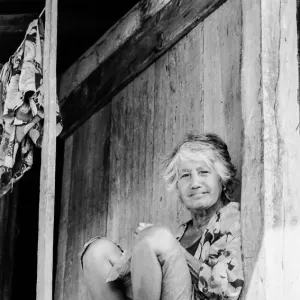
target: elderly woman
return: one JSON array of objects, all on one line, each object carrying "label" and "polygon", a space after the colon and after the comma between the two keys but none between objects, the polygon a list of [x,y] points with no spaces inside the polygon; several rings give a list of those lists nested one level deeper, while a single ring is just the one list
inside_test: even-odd
[{"label": "elderly woman", "polygon": [[142,300],[152,300],[229,299],[233,300],[239,297],[243,284],[243,274],[241,256],[240,220],[239,203],[232,202],[234,191],[236,170],[232,163],[226,145],[221,138],[214,134],[188,134],[183,140],[166,159],[164,163],[164,177],[169,188],[176,191],[180,200],[191,213],[191,220],[181,226],[177,235],[173,235],[171,231],[166,227],[144,224],[140,224],[137,230],[136,242],[129,257],[119,246],[104,238],[96,238],[86,244],[82,257],[82,262],[85,281],[90,292],[92,299],[115,300],[127,299]]}]

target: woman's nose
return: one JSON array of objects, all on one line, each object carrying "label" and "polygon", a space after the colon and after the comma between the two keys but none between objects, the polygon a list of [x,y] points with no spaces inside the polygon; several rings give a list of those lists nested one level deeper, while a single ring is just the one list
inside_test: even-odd
[{"label": "woman's nose", "polygon": [[191,179],[191,188],[193,189],[200,188],[202,183],[202,180],[201,175],[200,177],[198,173],[194,174],[192,174]]}]

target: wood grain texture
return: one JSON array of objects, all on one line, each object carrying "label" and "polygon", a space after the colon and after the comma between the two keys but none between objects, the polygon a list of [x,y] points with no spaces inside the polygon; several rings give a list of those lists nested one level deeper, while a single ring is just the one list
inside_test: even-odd
[{"label": "wood grain texture", "polygon": [[[204,89],[204,131],[217,133],[222,137],[228,145],[229,152],[232,156],[234,165],[241,166],[241,157],[239,153],[242,145],[242,133],[243,129],[241,117],[241,111],[240,88],[241,84],[240,75],[240,71],[241,67],[240,60],[242,56],[242,24],[241,1],[230,0],[228,4],[221,7],[213,14],[206,19],[204,23]],[[241,170],[238,170],[238,178],[241,178]],[[238,191],[238,197],[240,197],[240,191]]]},{"label": "wood grain texture", "polygon": [[263,169],[262,106],[262,99],[261,80],[262,76],[261,63],[261,30],[260,7],[260,0],[256,0],[251,3],[246,0],[242,2],[243,12],[243,53],[241,79],[241,92],[242,110],[243,128],[244,126],[243,137],[242,192],[241,210],[242,232],[242,245],[244,257],[244,269],[245,283],[242,298],[247,299],[264,299],[265,283],[259,275],[263,275],[263,269],[256,263],[264,259],[264,253],[260,251],[263,237],[264,215],[263,196]]},{"label": "wood grain texture", "polygon": [[264,240],[268,250],[265,263],[267,284],[266,297],[271,298],[279,297],[283,299],[297,299],[300,295],[298,287],[300,283],[298,272],[290,258],[295,252],[300,253],[300,241],[294,237],[300,234],[299,220],[300,216],[299,202],[300,192],[299,184],[300,172],[298,167],[300,163],[300,136],[296,130],[299,120],[297,97],[299,82],[297,54],[297,39],[296,0],[288,1],[281,0],[274,3],[262,0],[262,59],[263,81],[262,90],[263,94],[264,154],[264,183],[265,191],[264,196],[266,209],[264,226],[265,232]]},{"label": "wood grain texture", "polygon": [[109,159],[110,145],[110,105],[93,116],[93,117],[66,140],[65,153],[65,159],[63,181],[62,216],[60,224],[60,235],[58,253],[58,265],[57,270],[55,299],[85,299],[88,297],[86,288],[83,282],[82,273],[80,262],[80,256],[84,243],[93,237],[98,235],[103,236],[107,235],[107,214],[110,182],[109,173],[110,163]]},{"label": "wood grain texture", "polygon": [[[76,82],[72,78],[76,75],[77,69],[75,65],[73,72],[64,78],[60,85],[61,95],[60,99],[61,109],[65,125],[62,137],[70,133],[92,115],[96,111],[107,104],[112,98],[118,92],[135,77],[153,62],[193,28],[227,0],[204,0],[200,1],[190,0],[183,0],[179,1],[172,0],[160,10],[154,10],[150,4],[153,1],[141,1],[138,5],[137,19],[141,21],[140,25],[137,21],[137,27],[127,39],[104,60],[98,66],[89,76],[80,80],[80,85],[74,86],[72,82]],[[94,49],[90,54],[91,57],[84,63],[93,64],[94,57],[98,52],[93,53]],[[151,15],[149,13],[149,7],[156,12]],[[72,88],[67,88],[68,84],[65,84],[64,80],[68,81]],[[120,31],[121,36],[128,33]],[[112,39],[111,43],[118,42]],[[99,50],[106,52],[105,48]],[[156,0],[157,4],[161,2]],[[115,30],[119,30],[117,26]],[[73,114],[69,114],[70,110]]]},{"label": "wood grain texture", "polygon": [[[175,194],[167,192],[163,180],[160,166],[162,156],[171,150],[180,140],[186,132],[195,129],[202,132],[206,129],[211,131],[223,128],[219,132],[226,142],[234,143],[237,148],[233,152],[232,157],[238,168],[241,168],[241,139],[242,131],[232,127],[241,124],[241,113],[238,99],[240,91],[240,85],[238,77],[240,68],[241,22],[241,7],[239,0],[229,0],[209,18],[197,26],[112,98],[111,106],[103,108],[73,133],[72,176],[70,191],[69,215],[64,277],[64,299],[83,299],[85,291],[81,281],[77,255],[81,248],[83,240],[99,234],[94,232],[96,222],[108,222],[97,228],[112,240],[120,243],[123,248],[131,248],[133,241],[133,232],[139,221],[169,225],[173,230],[189,216],[177,199]],[[109,160],[107,185],[108,189],[105,199],[97,193],[92,200],[91,194],[82,195],[80,190],[87,191],[91,180],[87,170],[81,167],[82,163],[98,172],[102,170],[101,150],[94,150],[88,145],[103,147],[103,142],[97,135],[110,130],[109,154],[103,156]],[[92,205],[101,199],[107,203],[107,219],[95,214],[102,208]],[[212,96],[213,87],[229,109],[224,109],[217,96]],[[205,88],[208,80],[215,80],[215,86],[209,86],[207,92]],[[234,31],[227,35],[227,31],[222,29],[216,30],[222,26],[230,28]],[[226,53],[231,47],[235,54],[229,57]],[[210,55],[214,57],[215,67],[208,59]],[[82,228],[90,233],[89,235],[82,234]],[[102,120],[101,125],[94,120]],[[220,128],[215,124],[222,122]],[[212,49],[215,44],[217,49]],[[231,116],[235,120],[229,120]],[[93,159],[93,165],[89,159]],[[94,181],[94,187],[98,181]]]},{"label": "wood grain texture", "polygon": [[157,13],[171,1],[169,0],[151,0],[149,1],[142,1],[136,5],[123,17],[113,26],[93,45],[70,67],[62,74],[61,79],[59,99],[64,99],[96,69],[102,63],[128,40],[131,36],[135,34],[137,30],[141,28],[143,19],[147,19],[153,17],[153,15]]},{"label": "wood grain texture", "polygon": [[298,288],[300,281],[293,257],[293,253],[298,253],[300,248],[300,241],[294,237],[299,235],[299,222],[300,212],[298,200],[300,194],[299,181],[300,173],[298,168],[300,157],[299,149],[300,145],[300,137],[296,129],[299,122],[299,112],[297,100],[297,95],[299,87],[297,36],[296,1],[269,1],[261,0],[253,3],[243,2],[244,28],[244,40],[242,78],[242,98],[243,122],[245,128],[243,174],[242,208],[243,238],[243,249],[245,257],[245,268],[246,284],[242,299],[298,299],[300,295]]},{"label": "wood grain texture", "polygon": [[64,300],[64,293],[65,283],[64,278],[66,258],[68,232],[69,214],[69,202],[73,200],[70,197],[72,177],[72,167],[73,139],[73,135],[65,140],[64,158],[63,175],[63,180],[61,200],[60,214],[58,243],[57,252],[58,254],[56,270],[55,287],[55,299],[60,300]]},{"label": "wood grain texture", "polygon": [[42,149],[40,184],[39,222],[38,249],[37,284],[37,300],[52,300],[53,286],[53,240],[54,218],[55,184],[56,145],[56,63],[57,41],[57,0],[46,0],[45,23],[45,38],[43,68],[44,92],[44,108],[45,112],[44,121],[44,133]]},{"label": "wood grain texture", "polygon": [[[195,28],[166,53],[122,90],[112,101],[112,147],[111,157],[120,159],[119,166],[111,169],[111,178],[120,178],[114,186],[114,194],[120,196],[110,199],[109,209],[112,217],[108,230],[114,233],[113,238],[126,248],[131,247],[132,243],[132,234],[139,221],[144,222],[167,224],[174,230],[188,216],[176,199],[174,194],[168,193],[162,178],[160,166],[163,155],[170,151],[186,132],[194,129],[214,131],[221,128],[218,133],[231,145],[233,161],[239,168],[241,164],[242,128],[240,98],[240,82],[239,77],[240,67],[241,35],[241,6],[238,0],[229,1],[200,25]],[[149,180],[144,174],[140,167],[144,165],[149,168]],[[148,105],[152,109],[148,111],[150,120],[145,122],[145,109]],[[205,79],[207,86],[209,80],[214,80],[215,85],[204,89]],[[224,31],[212,34],[212,29],[225,27]],[[151,147],[144,148],[145,133]],[[233,53],[230,57],[226,56],[229,47]],[[233,29],[232,34],[227,34],[226,28]],[[148,186],[144,192],[139,189],[143,186]],[[219,93],[218,96],[211,96],[212,92]],[[145,85],[150,87],[145,95],[146,89]],[[145,106],[144,101],[148,102]],[[150,131],[148,136],[149,125]]]}]

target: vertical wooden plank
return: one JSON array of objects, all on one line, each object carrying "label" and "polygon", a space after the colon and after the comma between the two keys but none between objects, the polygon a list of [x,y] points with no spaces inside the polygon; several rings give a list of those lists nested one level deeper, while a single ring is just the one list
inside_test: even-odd
[{"label": "vertical wooden plank", "polygon": [[242,234],[242,246],[244,258],[244,269],[245,283],[242,293],[242,299],[266,299],[264,294],[265,290],[265,282],[262,280],[263,276],[263,268],[258,262],[264,260],[264,253],[260,250],[263,237],[263,214],[264,208],[262,203],[263,179],[263,161],[262,116],[262,104],[261,81],[262,76],[261,63],[261,37],[260,0],[255,0],[250,3],[248,0],[242,0],[243,27],[243,35],[241,85],[242,117],[244,130],[243,133],[243,152],[242,175],[241,210]]},{"label": "vertical wooden plank", "polygon": [[[80,180],[81,185],[79,187],[83,191],[77,193],[78,196],[76,208],[77,219],[81,221],[75,225],[74,235],[78,236],[76,245],[77,253],[74,253],[74,260],[78,258],[84,243],[95,236],[105,236],[107,229],[107,208],[109,193],[109,185],[110,181],[109,176],[110,126],[110,120],[111,106],[109,105],[96,114],[85,124],[81,134],[81,147],[84,151],[78,151],[78,159],[82,161],[78,172],[82,173]],[[78,299],[86,299],[88,296],[86,288],[83,282],[81,267],[79,263],[74,265],[78,268],[74,270],[78,276]]]},{"label": "vertical wooden plank", "polygon": [[37,299],[52,300],[53,262],[53,236],[54,214],[55,177],[56,137],[56,62],[57,40],[57,0],[46,0],[46,13],[45,36],[43,68],[45,109],[44,132],[42,151],[40,194],[39,221],[38,256],[37,279]]},{"label": "vertical wooden plank", "polygon": [[[220,135],[228,145],[234,164],[240,167],[241,163],[241,157],[240,152],[242,141],[242,128],[240,94],[240,67],[242,39],[241,32],[241,2],[238,0],[229,0],[213,14],[208,17],[204,22],[204,51],[205,71],[204,84],[205,88],[204,93],[205,98],[204,103],[204,130],[207,132],[214,132]],[[240,177],[240,170],[238,170],[238,177]]]},{"label": "vertical wooden plank", "polygon": [[77,211],[76,209],[78,204],[78,187],[83,188],[81,180],[82,173],[80,169],[79,169],[82,150],[83,147],[78,147],[81,145],[82,137],[81,133],[83,128],[81,128],[73,134],[72,157],[72,167],[70,199],[69,203],[68,212],[69,216],[68,217],[67,236],[65,241],[66,245],[65,262],[64,283],[64,299],[70,299],[74,297],[77,284],[76,279],[78,274],[74,273],[73,275],[74,258],[78,234],[76,234],[76,231],[81,229],[77,225],[78,221],[76,213]]},{"label": "vertical wooden plank", "polygon": [[124,199],[121,203],[122,207],[121,211],[124,211],[123,220],[124,220],[121,235],[119,239],[122,245],[127,248],[131,244],[132,240],[132,230],[131,226],[132,222],[131,216],[134,215],[137,219],[137,207],[132,207],[133,200],[132,185],[132,178],[133,166],[134,160],[139,159],[134,157],[133,156],[133,144],[135,137],[134,124],[134,120],[132,115],[134,107],[134,91],[133,82],[126,87],[127,94],[125,101],[125,133],[124,150],[125,160],[124,164],[125,176],[125,185],[123,186],[125,193]]},{"label": "vertical wooden plank", "polygon": [[[168,106],[170,111],[170,106],[174,107],[173,117],[169,118],[170,122],[168,135],[173,135],[172,142],[167,148],[167,152],[171,150],[188,131],[195,129],[201,132],[203,131],[203,94],[202,96],[204,67],[202,60],[201,50],[203,38],[203,25],[201,24],[195,28],[168,52],[169,58],[169,62],[168,67],[169,71],[170,93]],[[176,205],[176,221],[172,215],[174,227],[191,217],[188,213],[183,206],[178,200],[174,198],[175,194],[167,193],[167,197],[169,197],[172,205]],[[173,123],[173,130],[171,125]]]},{"label": "vertical wooden plank", "polygon": [[64,280],[65,284],[64,293],[64,299],[71,299],[78,295],[78,284],[79,276],[78,269],[80,265],[78,257],[79,250],[82,246],[81,241],[82,232],[81,223],[81,209],[82,190],[85,188],[83,180],[85,176],[84,169],[84,162],[86,161],[86,157],[84,156],[87,139],[85,137],[86,128],[87,124],[85,124],[73,135],[72,158],[72,175],[70,199],[68,208],[69,218],[67,230],[67,237],[65,241],[66,245],[65,265]]},{"label": "vertical wooden plank", "polygon": [[[146,114],[147,98],[144,98],[144,95],[147,95],[147,71],[141,76],[137,77],[134,81],[135,101],[135,108],[134,112],[135,123],[134,125],[137,130],[136,134],[139,139],[138,143],[136,146],[136,151],[138,159],[136,161],[135,181],[135,185],[136,193],[134,193],[135,202],[138,206],[142,200],[144,204],[144,209],[139,205],[138,216],[139,222],[149,222],[146,219],[147,212],[149,208],[149,203],[145,197],[145,184],[144,186],[146,171],[145,165],[146,155],[145,143],[146,139],[146,131],[145,133],[147,116]],[[132,223],[133,227],[137,225],[136,223]]]},{"label": "vertical wooden plank", "polygon": [[300,292],[298,287],[300,283],[299,268],[295,268],[295,264],[291,260],[293,253],[300,253],[300,241],[294,237],[300,235],[300,227],[298,223],[300,218],[300,208],[299,204],[300,192],[299,180],[300,176],[299,166],[300,162],[300,139],[299,134],[296,130],[299,120],[297,97],[299,85],[299,72],[297,60],[297,39],[296,0],[289,1],[281,0],[273,2],[261,0],[262,34],[262,71],[263,112],[264,164],[264,199],[267,212],[264,217],[265,241],[267,252],[265,263],[266,267],[266,298],[296,299],[300,298]]},{"label": "vertical wooden plank", "polygon": [[[284,279],[283,286],[285,299],[300,298],[300,292],[298,287],[300,283],[299,268],[291,258],[295,252],[300,253],[300,240],[294,237],[300,235],[300,228],[299,224],[300,216],[300,187],[299,183],[300,175],[299,167],[300,163],[300,131],[290,129],[297,127],[300,121],[299,100],[300,83],[299,82],[299,65],[299,44],[297,43],[300,33],[297,23],[300,25],[300,21],[297,17],[297,8],[299,9],[299,1],[294,0],[292,1],[281,1],[280,10],[280,44],[278,68],[281,73],[277,87],[277,104],[277,124],[282,124],[279,132],[279,143],[284,139],[284,144],[281,152],[283,155],[281,159],[283,172],[282,181],[282,186],[283,190],[282,194],[283,228],[283,236],[282,265],[284,266],[283,275]],[[277,237],[275,232],[271,238]],[[275,275],[272,273],[271,281]],[[273,45],[270,42],[269,46]]]},{"label": "vertical wooden plank", "polygon": [[110,196],[108,206],[107,235],[111,240],[115,241],[119,241],[119,230],[122,223],[120,219],[123,214],[120,214],[120,204],[123,200],[125,195],[123,187],[125,183],[125,172],[124,163],[125,157],[124,150],[124,144],[123,140],[125,136],[125,111],[123,103],[126,98],[127,91],[124,89],[115,96],[112,102],[111,125],[111,140],[110,163],[110,176],[111,180],[110,187]]},{"label": "vertical wooden plank", "polygon": [[[109,176],[110,180],[110,195],[108,205],[107,231],[107,237],[112,240],[116,240],[116,234],[117,230],[114,226],[116,217],[118,210],[117,204],[119,198],[117,186],[121,185],[120,184],[120,171],[121,173],[120,164],[121,157],[120,152],[120,148],[121,128],[117,126],[118,122],[122,122],[118,97],[121,97],[120,93],[115,96],[111,104],[112,109],[111,116],[111,128],[110,133],[111,137],[110,158],[109,156],[110,164]],[[120,170],[119,172],[115,172],[116,169]]]},{"label": "vertical wooden plank", "polygon": [[202,133],[204,129],[204,94],[203,96],[204,88],[204,68],[205,68],[203,55],[204,49],[204,25],[205,24],[201,23],[194,29],[183,39],[185,58],[184,62],[185,66],[185,72],[186,76],[185,81],[184,88],[186,96],[189,100],[188,104],[190,104],[186,106],[186,115],[188,119],[188,126],[186,132],[194,129]]},{"label": "vertical wooden plank", "polygon": [[300,279],[298,265],[294,263],[295,253],[299,253],[300,245],[299,239],[294,237],[300,234],[299,220],[300,216],[300,208],[299,204],[300,190],[299,184],[300,144],[300,137],[296,129],[299,121],[299,113],[297,99],[297,94],[299,86],[299,73],[297,57],[297,38],[296,1],[269,1],[261,0],[250,3],[243,1],[243,36],[242,100],[244,129],[245,134],[243,171],[242,208],[243,249],[245,257],[245,273],[246,283],[242,299],[296,299],[300,297],[299,287]]},{"label": "vertical wooden plank", "polygon": [[[124,226],[126,226],[126,215],[124,211],[124,202],[126,202],[126,185],[129,174],[127,174],[127,166],[128,162],[127,151],[126,151],[129,146],[129,141],[127,126],[128,122],[127,118],[128,108],[123,104],[128,102],[128,93],[127,86],[122,93],[124,103],[120,103],[122,118],[121,128],[122,132],[121,142],[122,148],[122,153],[120,163],[120,173],[121,171],[120,186],[116,189],[120,189],[119,194],[116,210],[117,214],[114,217],[114,223],[113,225],[117,240],[122,244],[122,239],[124,236],[125,229]],[[115,172],[119,172],[116,169]]]},{"label": "vertical wooden plank", "polygon": [[[132,152],[128,151],[133,158],[131,170],[128,171],[131,172],[131,189],[129,192],[129,197],[128,201],[132,203],[133,208],[130,212],[130,225],[127,230],[127,235],[127,239],[129,239],[129,245],[133,245],[133,236],[132,234],[137,226],[138,222],[142,222],[142,217],[143,215],[140,203],[145,203],[145,199],[141,199],[141,192],[139,188],[139,181],[143,179],[140,178],[139,165],[143,160],[142,153],[139,152],[141,140],[141,128],[144,128],[143,124],[143,120],[141,119],[142,111],[142,104],[139,97],[142,89],[141,80],[141,76],[132,81],[131,85],[132,89],[132,107],[130,115],[130,119],[132,120],[132,133],[133,137],[132,144]],[[128,238],[129,231],[130,233]]]},{"label": "vertical wooden plank", "polygon": [[[110,113],[111,109],[109,105],[95,115],[72,135],[72,140],[69,145],[66,145],[64,172],[65,172],[64,179],[66,188],[69,192],[63,193],[63,197],[68,197],[68,203],[63,203],[65,206],[62,213],[62,219],[67,219],[67,225],[61,229],[64,248],[59,250],[61,256],[63,261],[63,270],[58,271],[58,276],[64,285],[56,287],[61,290],[56,292],[56,296],[65,299],[85,299],[88,297],[86,288],[83,281],[79,255],[85,242],[97,235],[103,236],[106,235],[107,223],[107,208],[109,193],[109,155],[110,123]],[[70,170],[67,169],[69,164]]]},{"label": "vertical wooden plank", "polygon": [[[162,81],[159,88],[163,91],[161,94],[162,97],[161,100],[164,107],[163,133],[160,138],[161,138],[160,143],[165,146],[161,148],[161,152],[158,156],[159,172],[158,179],[161,183],[160,187],[161,191],[161,222],[172,227],[172,224],[174,224],[175,214],[177,204],[175,199],[171,198],[166,190],[165,182],[164,182],[160,166],[161,166],[161,161],[165,154],[171,150],[173,146],[174,128],[174,124],[173,122],[175,114],[175,104],[178,99],[178,95],[177,90],[180,87],[176,85],[176,80],[172,80],[171,76],[172,72],[176,66],[176,59],[172,60],[172,57],[169,52],[165,54],[166,58],[161,66],[161,77]],[[178,44],[174,46],[173,51],[177,53]],[[168,220],[168,222],[164,221]]]},{"label": "vertical wooden plank", "polygon": [[64,277],[66,261],[67,241],[68,232],[69,212],[69,207],[71,188],[72,174],[72,170],[73,136],[70,136],[65,142],[63,174],[62,195],[60,213],[59,230],[58,243],[58,247],[57,251],[58,255],[57,264],[57,269],[55,283],[55,296],[54,294],[56,300],[64,300],[64,290],[65,282]]},{"label": "vertical wooden plank", "polygon": [[[81,283],[81,266],[79,262],[79,254],[86,240],[84,234],[84,227],[87,220],[91,220],[93,217],[87,209],[87,205],[92,205],[93,202],[91,198],[87,196],[87,190],[89,189],[91,168],[90,162],[93,158],[91,151],[91,140],[86,136],[93,136],[91,129],[94,117],[80,127],[79,134],[80,136],[78,140],[78,144],[73,146],[78,147],[76,154],[76,176],[78,179],[74,188],[73,200],[74,202],[74,212],[73,216],[74,220],[73,226],[70,230],[73,237],[71,246],[69,250],[72,255],[71,264],[71,272],[68,281],[72,287],[71,299],[75,297],[80,298],[83,286]],[[89,152],[91,155],[85,155]],[[81,213],[85,210],[85,214]],[[84,198],[87,201],[83,201]]]},{"label": "vertical wooden plank", "polygon": [[[165,133],[164,138],[161,142],[165,144],[164,150],[160,155],[165,155],[173,149],[174,144],[178,142],[182,133],[185,129],[179,125],[179,130],[176,132],[176,124],[180,124],[180,120],[185,118],[184,110],[182,109],[183,105],[187,105],[187,97],[183,94],[186,76],[183,53],[184,45],[184,38],[179,42],[165,55],[167,56],[166,65],[164,66],[165,70],[161,69],[165,84],[161,86],[161,89],[165,90],[164,94],[165,96],[165,118]],[[163,198],[163,205],[162,216],[165,216],[165,223],[175,230],[177,226],[176,221],[177,214],[178,200],[173,194],[168,192],[164,182],[162,179],[162,174],[160,171],[159,178],[163,183],[161,187]],[[179,111],[179,118],[176,120],[176,115]]]},{"label": "vertical wooden plank", "polygon": [[86,299],[86,290],[82,275],[82,268],[79,262],[79,253],[85,243],[89,238],[86,233],[86,228],[92,231],[95,226],[93,221],[94,217],[93,209],[94,207],[94,200],[92,196],[93,189],[92,182],[93,171],[94,153],[93,149],[96,142],[95,136],[94,125],[97,115],[95,115],[91,118],[82,127],[80,133],[81,137],[79,146],[82,151],[78,151],[78,161],[81,162],[77,170],[81,174],[80,183],[77,188],[76,195],[76,225],[74,228],[74,236],[77,236],[76,243],[72,246],[77,250],[74,254],[74,260],[79,263],[73,263],[72,278],[69,279],[73,281],[74,287],[73,298],[77,297],[79,300]]},{"label": "vertical wooden plank", "polygon": [[[96,114],[92,124],[91,130],[92,134],[90,138],[91,141],[90,148],[92,155],[90,162],[91,168],[89,189],[87,195],[86,194],[87,199],[92,199],[92,205],[87,205],[90,212],[90,216],[94,216],[92,218],[86,217],[84,224],[86,224],[85,229],[86,238],[90,238],[95,235],[106,235],[107,229],[107,210],[110,191],[109,187],[110,185],[110,150],[111,110],[111,106],[110,104],[97,114]],[[92,231],[89,225],[90,224],[89,220],[92,220],[93,224]],[[89,152],[84,155],[89,156]]]},{"label": "vertical wooden plank", "polygon": [[145,76],[146,86],[142,96],[139,100],[147,103],[145,108],[146,112],[146,116],[145,121],[146,121],[145,134],[145,150],[144,148],[145,156],[145,177],[144,181],[145,191],[144,198],[148,205],[147,207],[147,211],[145,212],[146,218],[144,221],[151,223],[153,220],[151,214],[151,209],[153,201],[153,170],[154,148],[154,139],[153,141],[154,133],[154,100],[155,75],[155,65],[153,64],[146,70],[144,76]]},{"label": "vertical wooden plank", "polygon": [[155,85],[154,96],[155,94],[154,103],[154,132],[153,141],[154,145],[153,168],[153,195],[151,211],[151,216],[152,220],[156,223],[163,223],[163,207],[165,199],[164,196],[164,183],[161,179],[160,164],[162,155],[163,155],[165,147],[165,126],[167,95],[168,95],[169,83],[167,79],[167,73],[168,57],[165,53],[155,64]]}]

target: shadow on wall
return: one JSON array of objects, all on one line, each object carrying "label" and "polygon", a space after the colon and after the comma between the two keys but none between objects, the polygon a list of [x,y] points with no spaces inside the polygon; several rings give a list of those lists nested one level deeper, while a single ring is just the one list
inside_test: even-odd
[{"label": "shadow on wall", "polygon": [[34,161],[32,169],[26,173],[18,183],[18,194],[16,224],[16,239],[14,257],[13,256],[14,263],[12,283],[12,294],[11,298],[6,300],[16,300],[25,296],[28,299],[35,299],[36,295],[37,258],[38,225],[39,194],[40,168],[41,152],[39,149],[35,149]]}]

